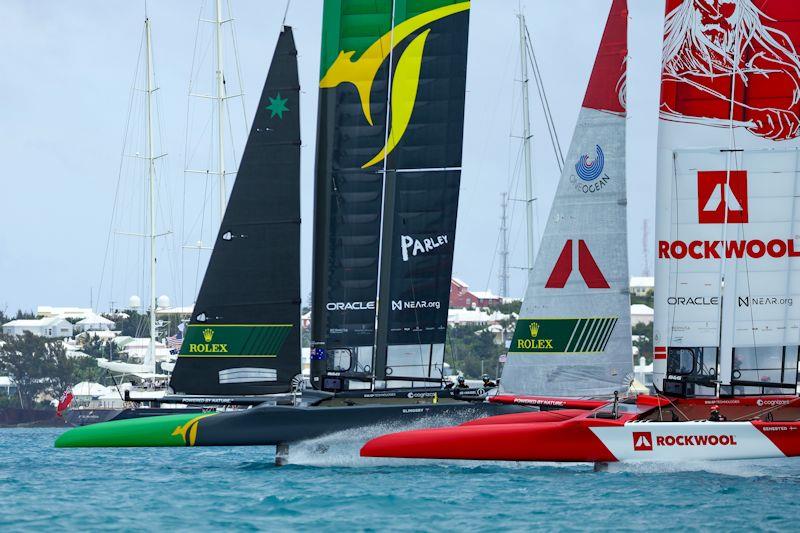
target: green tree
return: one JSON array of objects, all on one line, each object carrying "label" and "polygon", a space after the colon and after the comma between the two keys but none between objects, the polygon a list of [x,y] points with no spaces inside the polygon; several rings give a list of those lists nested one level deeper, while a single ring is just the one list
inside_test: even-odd
[{"label": "green tree", "polygon": [[[633,341],[633,345],[639,349],[639,357],[645,357],[647,364],[651,363],[653,358],[653,324],[652,322],[648,324],[640,323],[632,325],[632,334],[640,337]],[[638,360],[634,362],[638,364]]]},{"label": "green tree", "polygon": [[120,351],[118,347],[113,341],[101,339],[89,332],[78,337],[84,340],[80,350],[94,358],[105,358],[109,360],[116,360],[120,359]]},{"label": "green tree", "polygon": [[459,370],[468,378],[475,379],[480,378],[482,370],[490,375],[494,375],[497,368],[499,356],[506,351],[505,346],[494,344],[494,334],[484,331],[486,326],[449,326],[447,334],[447,341],[445,347],[445,361],[452,365],[454,369]]},{"label": "green tree", "polygon": [[63,349],[61,352],[54,355],[48,374],[49,387],[48,390],[53,397],[57,397],[70,386],[83,381],[98,382],[104,377],[105,370],[98,367],[96,359],[92,357],[67,357]]},{"label": "green tree", "polygon": [[497,304],[489,307],[491,312],[498,311],[504,314],[512,315],[510,314],[514,313],[519,315],[522,303],[522,300],[511,300],[513,301]]},{"label": "green tree", "polygon": [[141,337],[145,335],[149,335],[149,315],[145,314],[141,314],[134,310],[128,310],[124,313],[128,315],[128,318],[118,316],[114,317],[115,324],[114,331],[120,331],[122,336],[137,337]]},{"label": "green tree", "polygon": [[7,337],[5,343],[0,349],[0,369],[13,380],[17,388],[21,407],[26,408],[33,406],[35,398],[42,392],[51,392],[53,383],[52,376],[56,369],[59,360],[66,357],[64,348],[61,342],[34,335],[26,331],[23,336]]},{"label": "green tree", "polygon": [[648,306],[652,308],[654,307],[654,291],[649,289],[646,294],[642,296],[640,296],[633,294],[630,295],[631,301],[631,305],[636,304],[643,304]]}]

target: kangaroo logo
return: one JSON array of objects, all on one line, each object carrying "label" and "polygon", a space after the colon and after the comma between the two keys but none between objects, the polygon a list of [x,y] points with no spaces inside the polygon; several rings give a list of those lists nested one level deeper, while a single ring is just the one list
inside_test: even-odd
[{"label": "kangaroo logo", "polygon": [[[343,83],[350,83],[354,85],[359,95],[363,114],[370,126],[374,125],[370,103],[370,96],[375,79],[380,67],[395,47],[414,33],[433,22],[470,9],[470,1],[465,1],[424,12],[400,23],[367,48],[357,60],[353,60],[356,51],[341,51],[320,81],[320,88],[334,88]],[[407,130],[414,109],[425,46],[431,29],[427,29],[415,37],[408,45],[397,62],[392,80],[390,131],[386,144],[371,160],[361,166],[367,168],[381,161],[397,146]]]},{"label": "kangaroo logo", "polygon": [[189,446],[193,446],[195,445],[199,422],[203,418],[213,415],[215,413],[207,413],[194,417],[184,424],[179,426],[174,429],[171,435],[174,436],[181,436],[185,445]]},{"label": "kangaroo logo", "polygon": [[[610,286],[591,253],[585,241],[581,239],[577,241],[578,245],[578,270],[587,287],[591,289],[605,289],[610,288]],[[570,277],[573,271],[573,239],[568,239],[565,244],[545,285],[546,288],[564,288]]]}]

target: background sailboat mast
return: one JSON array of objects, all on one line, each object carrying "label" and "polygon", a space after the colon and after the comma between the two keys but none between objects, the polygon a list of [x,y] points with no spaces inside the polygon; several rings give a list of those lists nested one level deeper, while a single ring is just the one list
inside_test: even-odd
[{"label": "background sailboat mast", "polygon": [[529,272],[533,269],[536,254],[535,250],[534,219],[534,195],[532,171],[531,136],[529,101],[528,51],[527,34],[524,15],[520,12],[518,16],[520,35],[520,55],[523,122],[523,145],[526,193],[525,202],[526,206],[527,250],[527,267]]},{"label": "background sailboat mast", "polygon": [[222,9],[221,0],[215,0],[216,13],[215,22],[216,77],[216,91],[215,98],[217,102],[218,111],[217,116],[218,138],[218,173],[220,190],[219,203],[219,216],[221,221],[224,214],[227,202],[227,193],[224,152],[224,120],[225,98],[225,83],[223,67],[222,25],[225,21],[222,20]]},{"label": "background sailboat mast", "polygon": [[149,191],[148,213],[149,221],[149,233],[148,238],[150,242],[150,285],[149,293],[150,316],[150,328],[148,351],[145,363],[155,372],[156,305],[156,240],[155,199],[155,160],[152,129],[153,122],[152,109],[152,95],[155,90],[153,81],[152,62],[151,35],[150,20],[146,17],[145,22],[146,44],[146,106],[147,140],[148,181]]}]

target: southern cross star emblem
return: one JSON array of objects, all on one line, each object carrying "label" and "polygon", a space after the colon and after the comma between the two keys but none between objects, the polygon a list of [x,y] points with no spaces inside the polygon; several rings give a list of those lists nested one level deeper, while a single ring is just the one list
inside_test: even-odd
[{"label": "southern cross star emblem", "polygon": [[273,118],[277,115],[282,121],[284,112],[290,111],[286,104],[289,98],[282,98],[279,92],[275,98],[269,97],[270,105],[266,106],[267,110],[271,111],[271,115],[270,118]]}]

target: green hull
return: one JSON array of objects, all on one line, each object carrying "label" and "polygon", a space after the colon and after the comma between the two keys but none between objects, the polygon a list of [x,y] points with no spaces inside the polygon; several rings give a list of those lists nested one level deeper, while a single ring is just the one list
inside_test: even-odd
[{"label": "green hull", "polygon": [[55,442],[55,448],[94,447],[154,447],[187,446],[193,445],[196,438],[198,422],[202,419],[212,414],[193,414],[168,415],[107,422],[71,429],[62,434]]}]

